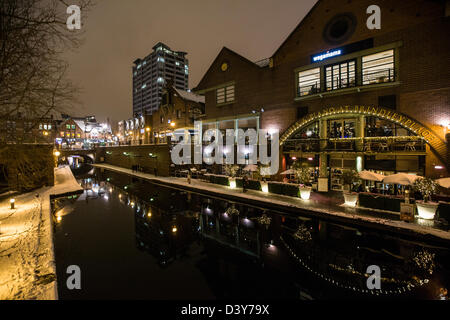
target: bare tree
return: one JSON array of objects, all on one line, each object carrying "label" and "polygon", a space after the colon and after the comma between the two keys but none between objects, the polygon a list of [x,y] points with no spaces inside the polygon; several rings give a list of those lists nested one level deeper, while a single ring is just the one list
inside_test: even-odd
[{"label": "bare tree", "polygon": [[[40,118],[46,117],[53,111],[61,111],[68,110],[75,102],[77,89],[66,77],[67,64],[62,58],[62,53],[74,49],[80,45],[82,32],[78,30],[69,30],[66,23],[68,15],[66,11],[69,5],[62,0],[0,0],[0,121],[20,114],[30,119],[37,119],[32,127],[37,126]],[[88,9],[92,4],[91,0],[80,0],[75,3],[80,7],[84,20]],[[0,156],[5,153],[6,143],[0,143]],[[14,164],[15,159],[8,157],[6,167]],[[0,163],[5,163],[5,160],[0,158]]]}]

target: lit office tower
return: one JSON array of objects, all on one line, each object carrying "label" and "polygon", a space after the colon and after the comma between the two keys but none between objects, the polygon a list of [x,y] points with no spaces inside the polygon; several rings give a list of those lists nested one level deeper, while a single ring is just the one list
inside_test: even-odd
[{"label": "lit office tower", "polygon": [[161,99],[163,89],[167,81],[173,80],[173,84],[177,89],[188,90],[188,61],[185,57],[187,52],[173,51],[163,43],[159,42],[153,48],[153,52],[143,59],[136,59],[132,68],[133,84],[133,117],[137,114],[141,115],[145,113],[151,114],[158,109]]}]

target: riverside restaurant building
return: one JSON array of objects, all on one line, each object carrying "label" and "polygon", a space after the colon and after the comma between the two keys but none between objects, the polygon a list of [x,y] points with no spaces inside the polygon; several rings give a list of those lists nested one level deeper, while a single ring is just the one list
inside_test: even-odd
[{"label": "riverside restaurant building", "polygon": [[[300,161],[310,168],[312,184],[320,191],[343,190],[342,172],[350,169],[369,170],[384,174],[403,172],[438,178],[448,176],[449,165],[450,113],[450,45],[450,1],[405,0],[401,1],[351,1],[319,0],[270,58],[254,62],[227,48],[223,48],[194,90],[205,97],[205,109],[204,128],[261,128],[280,131],[280,172],[289,169],[294,161]],[[375,3],[381,10],[381,29],[368,29],[366,22],[370,15],[366,13],[367,8]]]}]

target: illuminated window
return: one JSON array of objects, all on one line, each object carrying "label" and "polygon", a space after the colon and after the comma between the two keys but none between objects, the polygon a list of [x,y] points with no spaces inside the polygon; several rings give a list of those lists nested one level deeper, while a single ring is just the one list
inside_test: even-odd
[{"label": "illuminated window", "polygon": [[390,50],[362,57],[362,65],[363,85],[378,83],[391,82],[395,80],[394,57],[394,50]]},{"label": "illuminated window", "polygon": [[356,60],[351,60],[349,61],[341,62],[336,64],[330,65],[325,67],[326,87],[327,91],[356,86]]},{"label": "illuminated window", "polygon": [[309,70],[303,71],[298,73],[298,94],[299,96],[303,96],[313,94],[320,92],[320,68],[315,68]]},{"label": "illuminated window", "polygon": [[74,125],[71,126],[73,130],[74,129],[77,127]]},{"label": "illuminated window", "polygon": [[66,129],[70,129],[71,128],[70,124],[67,124],[66,127]]},{"label": "illuminated window", "polygon": [[232,86],[223,87],[216,90],[216,100],[217,104],[230,103],[234,101],[235,99],[235,87],[234,85],[230,85]]}]

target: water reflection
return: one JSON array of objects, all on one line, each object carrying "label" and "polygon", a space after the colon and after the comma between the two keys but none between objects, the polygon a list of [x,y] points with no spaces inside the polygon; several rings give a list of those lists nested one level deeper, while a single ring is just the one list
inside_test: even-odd
[{"label": "water reflection", "polygon": [[[275,212],[217,198],[204,197],[198,194],[168,188],[112,172],[97,170],[95,175],[81,180],[85,192],[78,201],[110,201],[116,198],[133,213],[136,249],[151,255],[162,269],[167,270],[181,261],[195,261],[209,285],[218,297],[233,293],[239,296],[246,293],[269,290],[273,297],[277,297],[275,287],[295,287],[296,292],[289,291],[286,296],[299,298],[306,293],[314,298],[373,297],[401,298],[414,297],[433,299],[446,299],[449,285],[448,272],[450,268],[448,248],[423,244],[415,239],[405,239],[376,230],[303,216],[294,216],[280,212]],[[235,261],[233,265],[246,266],[261,278],[258,285],[253,288],[246,287],[245,281],[239,280],[239,290],[230,288],[229,260]],[[368,290],[366,268],[374,264],[381,268],[381,290]],[[59,199],[55,205],[55,215],[64,207],[63,202],[72,201],[69,205],[76,206],[76,199]],[[221,277],[223,282],[218,282],[214,277]],[[206,263],[208,268],[200,267]],[[216,275],[210,275],[213,269]]]}]

